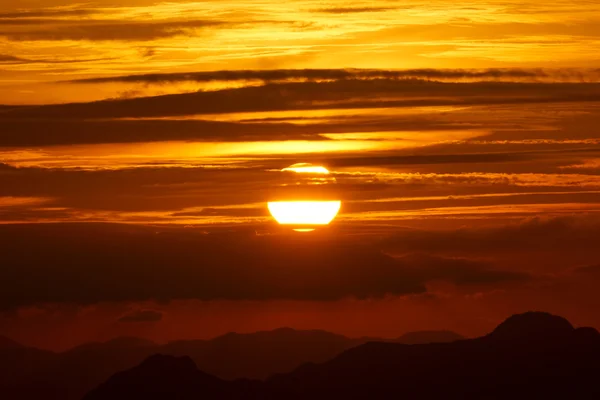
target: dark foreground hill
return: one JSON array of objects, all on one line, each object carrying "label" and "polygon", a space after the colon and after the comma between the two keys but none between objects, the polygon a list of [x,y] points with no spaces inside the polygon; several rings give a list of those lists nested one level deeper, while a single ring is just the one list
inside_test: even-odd
[{"label": "dark foreground hill", "polygon": [[188,399],[375,399],[405,398],[410,399],[556,399],[560,398],[585,399],[600,398],[600,334],[593,328],[574,328],[563,318],[543,313],[526,313],[509,318],[488,335],[480,338],[444,343],[411,345],[380,342],[370,342],[348,350],[331,360],[320,364],[306,364],[289,373],[276,375],[263,382],[246,380],[224,381],[201,372],[189,358],[156,355],[134,368],[117,374],[86,396],[84,400],[116,400],[143,399],[147,400]]},{"label": "dark foreground hill", "polygon": [[[200,370],[222,379],[236,379],[241,378],[264,379],[274,374],[288,372],[307,362],[326,362],[345,350],[374,339],[363,338],[355,339],[319,330],[304,331],[287,328],[248,334],[229,333],[211,340],[194,340],[176,341],[163,345],[137,338],[118,338],[102,343],[88,343],[62,353],[55,353],[23,346],[7,338],[0,337],[0,400],[38,400],[44,398],[67,400],[78,400],[85,394],[117,372],[134,367],[150,356],[157,353],[178,356],[188,356]],[[453,333],[435,331],[410,333],[394,341],[409,341],[430,342],[454,340],[461,337]]]}]

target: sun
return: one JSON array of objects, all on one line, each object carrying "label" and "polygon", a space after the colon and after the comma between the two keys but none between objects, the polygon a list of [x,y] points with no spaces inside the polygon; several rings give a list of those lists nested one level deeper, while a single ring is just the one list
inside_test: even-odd
[{"label": "sun", "polygon": [[268,205],[269,210],[278,223],[285,225],[327,225],[335,218],[341,207],[341,201],[281,201],[277,202],[269,202]]},{"label": "sun", "polygon": [[303,163],[290,166],[281,170],[289,174],[285,184],[281,185],[280,189],[273,200],[268,202],[268,209],[272,216],[279,224],[289,226],[299,232],[308,232],[313,231],[315,227],[327,225],[337,216],[341,207],[341,200],[332,198],[331,187],[335,180],[326,167]]}]

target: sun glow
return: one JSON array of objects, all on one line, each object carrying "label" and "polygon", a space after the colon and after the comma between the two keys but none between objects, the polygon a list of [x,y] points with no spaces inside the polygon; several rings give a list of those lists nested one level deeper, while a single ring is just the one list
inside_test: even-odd
[{"label": "sun glow", "polygon": [[271,198],[267,203],[269,212],[279,224],[286,225],[297,232],[312,232],[316,227],[329,224],[337,215],[341,207],[341,202],[335,194],[335,177],[329,176],[330,172],[326,167],[307,163],[296,163],[280,171],[285,173],[282,182],[271,194]]},{"label": "sun glow", "polygon": [[280,225],[299,225],[303,226],[310,225],[327,225],[333,220],[340,210],[341,205],[341,201],[276,201],[268,203],[268,208],[270,212]]},{"label": "sun glow", "polygon": [[302,173],[323,174],[329,174],[329,170],[322,166],[316,166],[309,164],[303,163],[295,164],[289,167],[283,169],[280,171],[292,171],[298,173]]}]

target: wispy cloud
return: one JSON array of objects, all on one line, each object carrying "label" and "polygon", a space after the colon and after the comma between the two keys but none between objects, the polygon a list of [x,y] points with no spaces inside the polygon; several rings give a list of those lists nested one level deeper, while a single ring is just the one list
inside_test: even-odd
[{"label": "wispy cloud", "polygon": [[269,82],[303,79],[310,80],[376,79],[426,79],[438,81],[474,80],[479,81],[527,81],[574,82],[596,81],[600,79],[600,69],[484,69],[480,70],[458,69],[425,69],[391,70],[341,69],[272,70],[246,70],[191,72],[118,76],[82,79],[73,81],[75,83],[139,82],[148,83],[167,83],[185,81],[205,82],[216,81],[235,81],[258,80]]},{"label": "wispy cloud", "polygon": [[[508,3],[500,0],[474,1],[458,4],[436,1],[411,0],[402,4],[384,0],[350,5],[340,0],[326,4],[315,0],[290,1],[272,8],[272,3],[241,0],[234,2],[153,2],[142,0],[100,1],[93,7],[77,8],[60,0],[52,0],[44,4],[63,6],[46,8],[34,7],[29,1],[19,6],[5,6],[0,17],[0,34],[3,38],[1,52],[25,59],[67,59],[113,59],[117,62],[97,62],[73,70],[74,78],[97,78],[135,73],[178,72],[231,69],[236,70],[307,68],[376,68],[380,69],[463,68],[547,67],[552,61],[552,66],[598,68],[600,60],[595,54],[600,36],[595,28],[600,20],[600,10],[594,2],[571,4],[555,0],[541,4],[532,0]],[[26,74],[18,66],[6,64],[7,76],[17,80],[26,75],[28,82],[49,82],[54,76],[51,66],[28,69]],[[510,79],[509,75],[495,76],[489,71],[478,77],[458,72],[452,77],[432,77],[436,79]],[[575,73],[567,77],[515,75],[512,79],[579,80]],[[4,95],[2,101],[36,102],[35,96],[15,96],[16,90]],[[70,101],[66,92],[64,101]]]},{"label": "wispy cloud", "polygon": [[400,80],[380,79],[376,80],[345,80],[329,82],[272,83],[261,86],[153,97],[99,102],[84,104],[51,105],[42,107],[28,107],[16,108],[0,114],[1,119],[36,118],[65,118],[69,119],[92,118],[131,118],[222,113],[325,109],[351,109],[432,106],[466,106],[477,105],[588,102],[600,102],[600,83],[505,83],[485,82],[463,83],[446,83],[417,80]]},{"label": "wispy cloud", "polygon": [[338,14],[363,13],[367,13],[382,12],[389,11],[395,9],[392,7],[332,7],[328,8],[319,8],[314,10],[314,11],[323,13]]},{"label": "wispy cloud", "polygon": [[[120,40],[127,41],[149,41],[160,38],[185,35],[189,34],[190,30],[212,27],[223,24],[224,22],[201,20],[178,20],[174,21],[147,22],[125,21],[103,21],[75,22],[68,24],[54,22],[54,24],[42,29],[0,29],[0,36],[9,40],[30,41],[95,40],[100,41]],[[22,25],[25,21],[18,20],[16,23],[11,21],[5,22],[0,21],[0,25]],[[42,21],[27,21],[27,25],[38,26]]]}]

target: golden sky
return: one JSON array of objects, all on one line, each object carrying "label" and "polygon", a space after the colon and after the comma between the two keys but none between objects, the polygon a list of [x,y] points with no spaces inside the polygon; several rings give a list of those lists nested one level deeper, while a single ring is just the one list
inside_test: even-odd
[{"label": "golden sky", "polygon": [[141,85],[104,85],[83,89],[79,86],[56,85],[56,81],[130,74],[251,69],[344,68],[400,69],[429,68],[596,68],[600,66],[598,25],[600,21],[600,6],[596,1],[524,0],[461,1],[449,3],[445,1],[371,1],[367,2],[323,1],[173,1],[169,2],[134,0],[115,1],[105,0],[75,4],[66,0],[23,1],[9,0],[0,5],[0,102],[24,104],[88,100],[106,97],[135,95],[142,91],[155,94],[180,90],[194,90],[200,87],[220,87],[227,82],[182,82],[170,88]]}]

